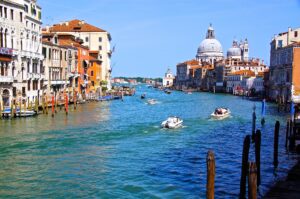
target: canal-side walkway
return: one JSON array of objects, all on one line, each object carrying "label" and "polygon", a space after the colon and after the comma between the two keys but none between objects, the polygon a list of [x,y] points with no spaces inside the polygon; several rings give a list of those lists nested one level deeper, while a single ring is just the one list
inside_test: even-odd
[{"label": "canal-side walkway", "polygon": [[275,184],[263,198],[266,199],[292,199],[299,199],[300,197],[300,159],[297,164],[290,170],[286,179],[278,182]]}]

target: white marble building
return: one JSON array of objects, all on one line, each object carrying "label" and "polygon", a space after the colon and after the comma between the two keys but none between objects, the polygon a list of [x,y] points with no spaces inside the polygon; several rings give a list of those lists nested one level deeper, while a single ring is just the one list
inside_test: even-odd
[{"label": "white marble building", "polygon": [[44,79],[44,72],[42,62],[43,58],[42,54],[41,35],[41,9],[37,4],[37,0],[5,0],[0,2],[0,60],[1,64],[0,83],[0,96],[4,102],[4,106],[9,106],[12,99],[27,101],[31,101],[43,94],[40,92],[41,86]]},{"label": "white marble building", "polygon": [[173,83],[175,78],[171,70],[169,68],[166,73],[165,74],[165,75],[163,79],[163,87],[172,87],[173,85]]}]

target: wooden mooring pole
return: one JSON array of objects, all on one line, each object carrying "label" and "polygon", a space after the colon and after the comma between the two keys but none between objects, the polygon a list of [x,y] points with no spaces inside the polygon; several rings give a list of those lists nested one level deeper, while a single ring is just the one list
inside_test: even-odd
[{"label": "wooden mooring pole", "polygon": [[257,130],[255,136],[255,158],[257,170],[257,185],[258,187],[261,183],[261,172],[260,167],[261,157],[260,159],[261,155],[261,131],[259,130]]},{"label": "wooden mooring pole", "polygon": [[245,199],[246,197],[246,178],[248,171],[248,160],[249,156],[250,142],[251,140],[250,135],[247,135],[244,140],[243,148],[242,161],[241,175],[240,186],[240,194],[239,198],[241,199]]},{"label": "wooden mooring pole", "polygon": [[288,143],[290,128],[290,120],[287,121],[286,130],[286,138],[285,147],[287,148],[288,147]]},{"label": "wooden mooring pole", "polygon": [[254,162],[250,162],[249,165],[248,182],[248,199],[257,199],[257,171],[256,164]]},{"label": "wooden mooring pole", "polygon": [[256,111],[256,106],[255,103],[253,107],[252,122],[252,139],[254,142],[254,136],[256,129],[256,114],[255,109]]},{"label": "wooden mooring pole", "polygon": [[206,198],[209,199],[214,199],[214,191],[215,173],[215,160],[214,153],[212,151],[208,151],[207,158],[207,184],[206,188],[207,188],[206,194]]},{"label": "wooden mooring pole", "polygon": [[276,121],[274,135],[274,159],[273,164],[276,169],[278,165],[278,148],[279,136],[280,122],[278,121]]}]

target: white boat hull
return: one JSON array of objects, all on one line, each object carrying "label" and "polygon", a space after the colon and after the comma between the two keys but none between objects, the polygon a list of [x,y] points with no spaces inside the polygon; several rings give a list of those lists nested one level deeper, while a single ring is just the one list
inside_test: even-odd
[{"label": "white boat hull", "polygon": [[162,121],[161,127],[163,128],[174,129],[182,127],[183,122],[184,121],[178,118],[177,122],[176,120],[175,122],[172,118],[171,120],[169,119],[163,122]]}]

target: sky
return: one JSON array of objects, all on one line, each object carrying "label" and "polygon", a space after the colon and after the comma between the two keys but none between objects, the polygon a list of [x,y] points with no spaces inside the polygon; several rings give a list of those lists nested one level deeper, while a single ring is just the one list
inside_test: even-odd
[{"label": "sky", "polygon": [[110,32],[112,39],[111,45],[116,47],[112,58],[113,76],[123,76],[162,77],[168,68],[176,73],[176,64],[195,58],[198,46],[205,37],[208,26],[212,24],[215,30],[216,38],[222,43],[224,56],[231,46],[234,39],[239,40],[247,38],[249,43],[249,49],[250,57],[260,58],[269,64],[270,41],[275,34],[287,31],[288,27],[295,28],[300,27],[300,0],[84,0],[37,0],[42,9],[42,18],[44,26],[74,19],[80,19]]}]

